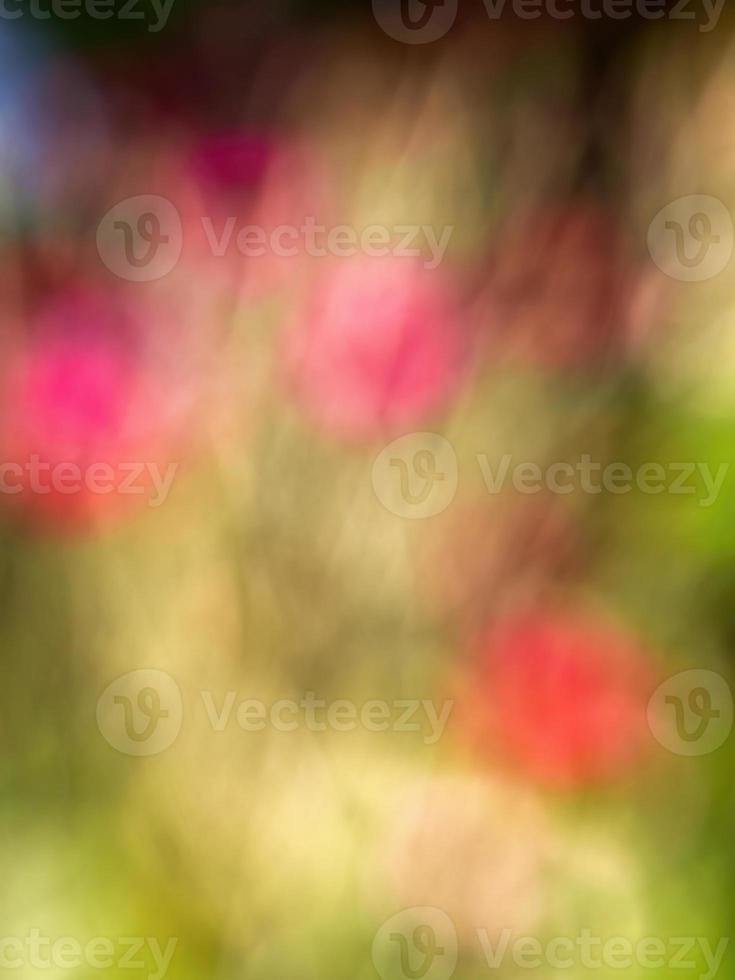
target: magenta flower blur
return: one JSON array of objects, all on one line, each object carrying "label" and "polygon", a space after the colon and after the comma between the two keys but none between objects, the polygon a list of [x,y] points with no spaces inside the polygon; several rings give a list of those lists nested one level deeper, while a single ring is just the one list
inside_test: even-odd
[{"label": "magenta flower blur", "polygon": [[122,305],[118,297],[105,308],[101,297],[91,293],[70,293],[39,317],[30,342],[12,357],[6,370],[0,442],[4,464],[3,494],[9,503],[22,507],[29,516],[72,526],[105,516],[145,499],[150,483],[149,465],[163,466],[172,445],[174,421],[152,371],[146,368],[135,336],[121,311]]},{"label": "magenta flower blur", "polygon": [[210,193],[241,193],[255,190],[261,185],[277,151],[277,144],[266,136],[255,133],[233,131],[210,134],[197,142],[192,151],[190,161],[191,172]]},{"label": "magenta flower blur", "polygon": [[461,382],[466,350],[451,289],[438,270],[426,271],[420,263],[403,258],[360,258],[336,260],[317,283],[297,323],[285,339],[285,363],[293,395],[318,426],[342,437],[370,438],[416,424],[445,404]]}]

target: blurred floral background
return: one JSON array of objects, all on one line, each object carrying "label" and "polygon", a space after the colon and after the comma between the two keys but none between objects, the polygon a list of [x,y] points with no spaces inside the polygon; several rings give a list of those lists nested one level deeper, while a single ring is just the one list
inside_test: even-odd
[{"label": "blurred floral background", "polygon": [[[482,6],[465,3],[449,33],[427,46],[396,42],[364,5],[174,1],[165,24],[141,2],[141,20],[18,16],[0,20],[0,403],[3,681],[1,969],[13,976],[139,976],[149,978],[449,978],[545,976],[724,977],[732,970],[733,851],[731,843],[735,779],[729,686],[735,630],[735,499],[729,466],[735,441],[735,280],[730,262],[687,280],[651,246],[651,222],[674,201],[703,194],[721,210],[696,205],[689,254],[727,246],[735,200],[735,37],[726,13],[712,32],[685,21],[488,18]],[[570,938],[575,950],[566,966],[487,960],[505,937]],[[499,480],[504,458],[541,468],[594,460],[597,483]],[[585,962],[576,939],[586,930],[598,939],[654,940],[649,957]],[[690,493],[634,477],[691,465]],[[616,463],[634,474],[627,491],[600,485],[599,472]],[[28,951],[32,930],[51,940],[41,957]],[[140,937],[141,950],[125,963],[121,938]],[[408,932],[382,926],[408,908]],[[693,937],[679,963],[672,937]],[[172,953],[163,967],[148,936]]]}]

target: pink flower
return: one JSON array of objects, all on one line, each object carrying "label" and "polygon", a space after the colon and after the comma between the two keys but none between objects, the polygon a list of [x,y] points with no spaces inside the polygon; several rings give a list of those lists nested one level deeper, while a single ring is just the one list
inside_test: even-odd
[{"label": "pink flower", "polygon": [[276,153],[276,142],[263,135],[249,132],[227,131],[208,135],[197,142],[192,151],[190,161],[191,172],[209,193],[230,194],[252,193],[261,185]]},{"label": "pink flower", "polygon": [[334,182],[315,147],[309,142],[284,135],[276,131],[242,129],[209,134],[195,143],[185,169],[187,179],[192,179],[201,196],[200,214],[183,212],[186,237],[195,244],[184,253],[209,278],[226,273],[231,290],[238,296],[259,299],[265,292],[292,292],[297,278],[303,278],[308,265],[307,244],[303,229],[307,222],[330,227],[334,222],[333,210]]},{"label": "pink flower", "polygon": [[426,271],[419,262],[403,258],[373,258],[361,257],[335,260],[318,280],[297,323],[286,338],[284,358],[292,394],[316,423],[327,431],[343,437],[370,438],[414,425],[447,402],[462,380],[466,349],[451,289],[438,270]]},{"label": "pink flower", "polygon": [[[146,364],[139,333],[141,326],[117,295],[108,299],[91,291],[72,291],[55,302],[36,320],[32,337],[10,360],[4,377],[0,448],[4,465],[3,500],[34,518],[72,527],[110,516],[148,499],[150,488],[149,464],[165,470],[174,449],[174,436],[182,421],[166,392],[166,386]],[[125,489],[124,483],[133,466],[141,469],[133,484],[141,490]],[[109,477],[102,477],[100,467],[104,467]]]},{"label": "pink flower", "polygon": [[641,757],[647,737],[646,704],[655,684],[653,666],[635,640],[611,624],[575,611],[538,609],[505,617],[488,633],[481,645],[479,665],[466,700],[465,724],[473,739],[542,782],[563,788],[623,776]]}]

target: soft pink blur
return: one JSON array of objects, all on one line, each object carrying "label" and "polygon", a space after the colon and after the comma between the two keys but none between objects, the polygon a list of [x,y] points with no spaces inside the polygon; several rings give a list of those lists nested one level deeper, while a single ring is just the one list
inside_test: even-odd
[{"label": "soft pink blur", "polygon": [[[312,265],[300,230],[309,216],[318,224],[329,228],[334,222],[334,182],[314,143],[275,131],[245,129],[207,133],[194,141],[184,167],[185,179],[194,181],[201,198],[197,203],[198,212],[184,212],[185,259],[189,256],[205,276],[221,277],[224,269],[231,289],[242,299],[262,299],[266,294],[287,295],[293,291],[297,279]],[[259,229],[264,243],[261,254],[250,254],[262,246],[250,235],[247,255],[238,246],[238,235],[250,226]],[[295,229],[295,233],[287,235],[284,245],[289,254],[278,254],[271,246],[271,234],[279,228]],[[215,249],[224,253],[216,256]]]},{"label": "soft pink blur", "polygon": [[[72,290],[55,301],[37,317],[31,338],[17,349],[6,366],[3,386],[0,442],[3,460],[24,466],[34,454],[45,464],[74,463],[83,473],[95,463],[157,463],[162,468],[180,452],[183,421],[178,404],[167,396],[167,384],[146,365],[140,344],[140,330],[155,324],[138,322],[119,297],[86,290]],[[22,493],[5,495],[2,502],[22,510],[31,518],[72,526],[115,515],[146,500],[146,494],[94,493],[83,487],[78,493],[62,493],[52,487],[49,493],[34,493],[26,480]]]},{"label": "soft pink blur", "polygon": [[287,336],[284,348],[285,367],[292,395],[319,427],[335,435],[350,438],[369,438],[417,424],[444,406],[462,379],[467,348],[451,288],[439,270],[426,271],[418,261],[395,257],[381,258],[358,257],[333,261],[318,279],[298,321]]}]

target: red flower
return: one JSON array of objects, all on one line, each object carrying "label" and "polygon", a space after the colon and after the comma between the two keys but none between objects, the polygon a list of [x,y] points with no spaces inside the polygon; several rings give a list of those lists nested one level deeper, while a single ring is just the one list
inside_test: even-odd
[{"label": "red flower", "polygon": [[482,643],[480,666],[467,716],[474,739],[490,740],[499,753],[541,782],[563,787],[610,779],[625,773],[640,758],[647,736],[645,707],[654,684],[652,666],[634,640],[609,623],[577,613],[542,610],[509,616],[497,624]]}]

